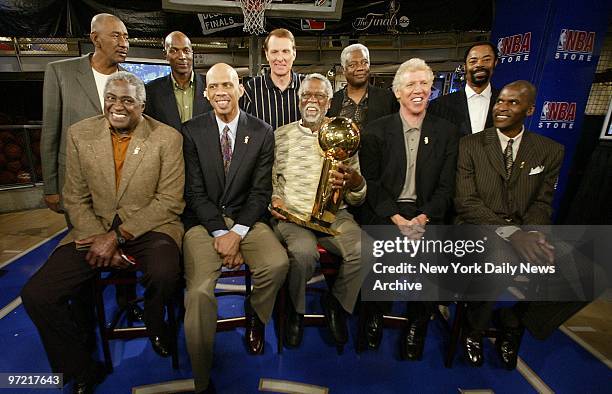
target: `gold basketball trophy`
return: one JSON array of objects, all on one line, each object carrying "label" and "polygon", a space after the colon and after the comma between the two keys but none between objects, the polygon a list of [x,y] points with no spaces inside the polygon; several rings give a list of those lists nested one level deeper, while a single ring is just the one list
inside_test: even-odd
[{"label": "gold basketball trophy", "polygon": [[292,222],[315,231],[331,235],[339,235],[339,232],[330,228],[335,219],[339,207],[343,199],[345,188],[333,189],[330,180],[330,171],[337,171],[339,163],[348,159],[356,153],[360,144],[360,132],[357,126],[351,119],[343,117],[334,117],[325,122],[318,133],[318,140],[320,151],[324,159],[319,182],[312,211],[310,217],[302,217],[278,208],[273,208]]}]

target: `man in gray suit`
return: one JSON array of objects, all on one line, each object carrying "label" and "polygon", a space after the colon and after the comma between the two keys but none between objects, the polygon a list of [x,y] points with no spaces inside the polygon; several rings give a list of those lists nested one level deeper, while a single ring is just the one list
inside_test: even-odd
[{"label": "man in gray suit", "polygon": [[69,126],[83,119],[102,114],[104,88],[108,77],[119,70],[119,63],[126,61],[129,46],[127,29],[120,19],[110,14],[99,14],[92,17],[90,38],[95,48],[94,52],[78,58],[58,61],[48,64],[45,73],[43,93],[43,125],[41,139],[41,155],[44,184],[44,200],[47,206],[54,211],[61,213],[60,194],[64,181],[66,154],[65,147],[66,132]]},{"label": "man in gray suit", "polygon": [[[493,120],[495,127],[462,138],[460,142],[457,169],[455,205],[459,223],[496,226],[497,239],[508,241],[514,251],[524,261],[540,264],[552,264],[556,261],[554,247],[544,234],[538,231],[528,231],[520,227],[528,225],[550,225],[552,221],[552,200],[564,153],[563,146],[543,136],[525,130],[523,123],[526,117],[534,113],[536,90],[532,84],[526,81],[516,81],[505,86],[500,93],[493,108]],[[508,369],[515,369],[522,333],[526,327],[537,339],[544,339],[553,332],[555,328],[585,305],[578,302],[519,302],[514,307],[497,310],[492,316],[500,329],[500,334],[496,341],[496,348],[503,364]],[[470,303],[462,342],[470,364],[481,366],[483,361],[482,341],[483,331],[489,324],[493,302]],[[506,244],[502,241],[498,244],[502,249]]]}]

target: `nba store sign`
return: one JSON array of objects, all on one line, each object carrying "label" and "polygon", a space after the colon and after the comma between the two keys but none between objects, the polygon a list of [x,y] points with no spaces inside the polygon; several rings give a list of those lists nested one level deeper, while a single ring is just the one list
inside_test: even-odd
[{"label": "nba store sign", "polygon": [[499,60],[502,64],[505,63],[528,61],[531,47],[531,32],[525,32],[525,33],[499,38],[497,45],[499,57]]},{"label": "nba store sign", "polygon": [[543,105],[538,126],[539,129],[573,129],[576,116],[576,110],[577,104],[575,102],[545,101]]},{"label": "nba store sign", "polygon": [[561,29],[555,54],[555,59],[575,61],[585,61],[590,62],[592,59],[594,45],[596,36],[595,32],[591,32],[567,29]]}]

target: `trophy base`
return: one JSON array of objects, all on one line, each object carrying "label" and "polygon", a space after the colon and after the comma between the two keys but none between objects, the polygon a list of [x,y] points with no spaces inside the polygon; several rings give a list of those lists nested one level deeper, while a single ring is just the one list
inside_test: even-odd
[{"label": "trophy base", "polygon": [[305,218],[298,216],[278,207],[272,207],[272,209],[279,213],[287,218],[287,220],[298,225],[320,233],[326,234],[327,235],[336,236],[340,234],[340,232],[311,221],[305,220]]}]

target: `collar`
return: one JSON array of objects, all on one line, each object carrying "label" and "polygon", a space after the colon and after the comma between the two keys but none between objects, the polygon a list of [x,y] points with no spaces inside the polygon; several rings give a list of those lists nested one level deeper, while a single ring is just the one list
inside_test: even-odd
[{"label": "collar", "polygon": [[524,126],[523,126],[520,133],[516,136],[514,138],[510,138],[503,134],[500,130],[496,128],[497,134],[501,143],[505,146],[508,142],[511,139],[513,140],[513,145],[516,146],[520,141],[521,140],[525,130]]},{"label": "collar", "polygon": [[490,100],[492,95],[492,91],[491,84],[489,83],[482,93],[478,94],[466,83],[465,88],[465,92],[468,99],[476,95],[479,95],[484,97]]},{"label": "collar", "polygon": [[404,117],[401,112],[400,110],[399,112],[400,117],[402,124],[402,128],[404,132],[407,132],[413,129],[416,129],[421,130],[422,124],[424,118],[417,124],[410,124]]},{"label": "collar", "polygon": [[236,135],[237,131],[237,126],[239,121],[240,115],[240,111],[239,111],[237,116],[231,121],[228,123],[226,123],[219,118],[215,114],[215,118],[218,126],[218,132],[220,137],[222,136],[223,130],[227,124],[228,128],[229,126],[229,133],[233,140],[235,140]]},{"label": "collar", "polygon": [[295,122],[299,131],[305,135],[309,136],[313,136],[317,138],[318,138],[318,130],[313,132],[311,129],[302,125],[302,120],[299,120]]},{"label": "collar", "polygon": [[[265,71],[263,77],[264,83],[267,89],[274,88],[278,89],[278,87],[276,86],[271,78],[271,72],[269,71]],[[296,72],[292,71],[291,70],[290,76],[291,74],[291,80],[287,88],[288,89],[296,89],[297,87],[297,81],[299,80],[299,76]]]},{"label": "collar", "polygon": [[[342,88],[343,92],[343,101],[350,100],[354,102],[348,95],[348,84]],[[358,105],[368,99],[369,93],[369,84],[367,84],[366,91],[364,95],[358,103],[355,103]]]},{"label": "collar", "polygon": [[[172,73],[172,71],[170,74],[172,82],[173,82],[173,87],[176,89],[182,89],[175,79]],[[192,71],[191,76],[189,82],[189,87],[193,86],[194,78],[194,71]]]}]

